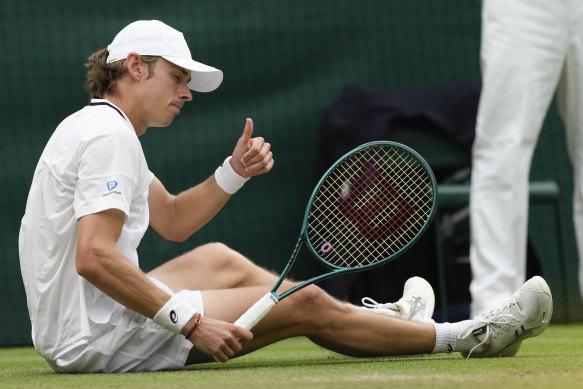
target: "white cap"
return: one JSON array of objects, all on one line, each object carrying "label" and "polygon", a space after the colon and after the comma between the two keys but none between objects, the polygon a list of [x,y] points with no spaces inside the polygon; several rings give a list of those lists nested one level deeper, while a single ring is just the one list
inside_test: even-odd
[{"label": "white cap", "polygon": [[160,56],[178,66],[191,71],[191,80],[187,85],[193,90],[200,92],[209,92],[217,88],[222,82],[223,74],[220,70],[193,60],[190,51],[182,33],[157,20],[142,20],[131,23],[119,32],[107,49],[108,53],[107,64],[126,59],[128,54],[134,52],[141,55]]}]

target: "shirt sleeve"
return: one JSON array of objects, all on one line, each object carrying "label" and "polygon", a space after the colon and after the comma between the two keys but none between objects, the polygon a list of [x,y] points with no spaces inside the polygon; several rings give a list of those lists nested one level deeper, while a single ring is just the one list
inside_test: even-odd
[{"label": "shirt sleeve", "polygon": [[134,179],[141,177],[139,152],[141,149],[138,141],[134,135],[133,139],[122,131],[112,132],[96,135],[82,142],[78,150],[78,180],[74,197],[74,207],[76,218],[113,208],[122,210],[128,217],[134,192],[138,184]]}]

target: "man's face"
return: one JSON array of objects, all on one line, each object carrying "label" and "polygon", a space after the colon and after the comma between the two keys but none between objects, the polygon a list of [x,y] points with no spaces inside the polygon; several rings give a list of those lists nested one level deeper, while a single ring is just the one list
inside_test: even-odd
[{"label": "man's face", "polygon": [[192,100],[192,94],[187,84],[190,80],[190,71],[181,68],[162,58],[155,62],[151,68],[148,79],[143,83],[143,87],[141,95],[142,113],[142,119],[148,127],[166,127],[170,125],[175,117],[179,114],[181,109],[186,102]]}]

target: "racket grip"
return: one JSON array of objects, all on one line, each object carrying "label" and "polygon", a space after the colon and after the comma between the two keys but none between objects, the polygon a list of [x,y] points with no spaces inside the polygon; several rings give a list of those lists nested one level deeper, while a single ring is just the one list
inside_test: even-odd
[{"label": "racket grip", "polygon": [[276,305],[278,301],[276,297],[269,292],[258,300],[255,304],[248,309],[234,324],[243,328],[250,330]]}]

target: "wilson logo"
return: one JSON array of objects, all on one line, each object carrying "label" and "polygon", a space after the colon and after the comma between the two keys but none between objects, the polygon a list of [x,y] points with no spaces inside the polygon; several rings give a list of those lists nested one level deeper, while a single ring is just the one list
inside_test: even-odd
[{"label": "wilson logo", "polygon": [[112,191],[114,189],[118,186],[118,182],[116,181],[110,181],[106,183],[107,189],[108,191]]},{"label": "wilson logo", "polygon": [[[341,210],[344,216],[356,223],[361,234],[368,239],[375,240],[384,239],[400,230],[414,212],[413,208],[405,198],[400,195],[398,191],[378,170],[371,161],[366,161],[361,168],[362,173],[352,184],[343,186],[339,200]],[[394,209],[391,216],[380,217],[381,223],[374,220],[387,209]]]}]

